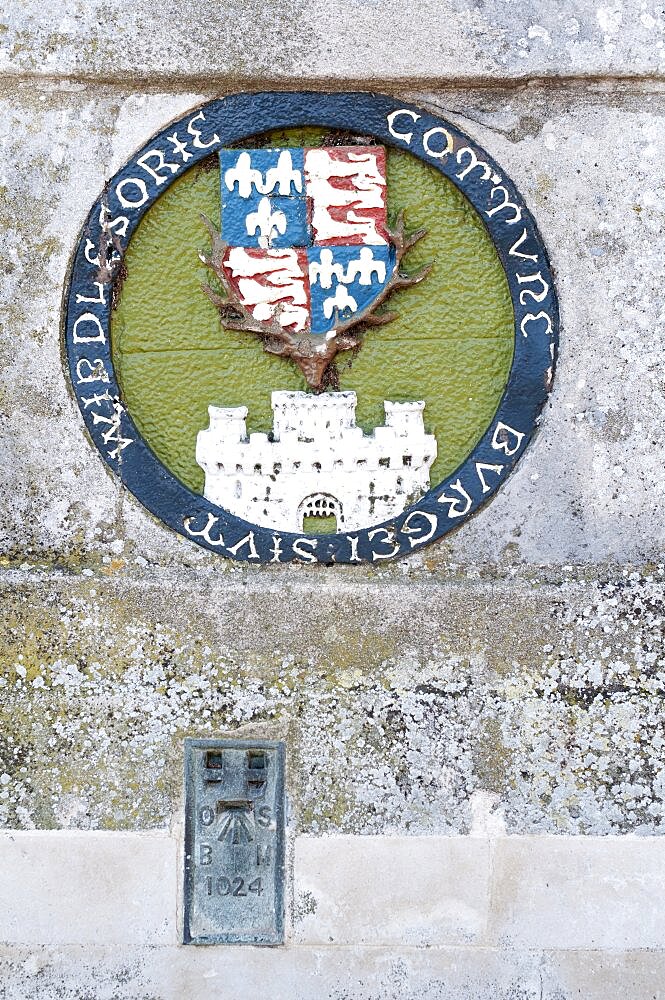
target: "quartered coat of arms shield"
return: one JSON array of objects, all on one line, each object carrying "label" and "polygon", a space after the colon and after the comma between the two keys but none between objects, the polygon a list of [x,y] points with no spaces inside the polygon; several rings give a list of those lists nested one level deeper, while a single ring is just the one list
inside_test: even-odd
[{"label": "quartered coat of arms shield", "polygon": [[309,148],[225,149],[220,152],[221,234],[206,220],[212,239],[212,253],[204,259],[222,286],[219,292],[207,285],[203,288],[218,308],[224,327],[258,335],[266,351],[291,361],[302,370],[311,392],[272,392],[273,426],[271,433],[246,433],[247,408],[209,405],[210,426],[198,434],[196,458],[205,473],[205,498],[252,523],[300,533],[307,517],[327,517],[337,530],[353,530],[393,516],[429,488],[429,471],[438,451],[435,436],[426,433],[423,420],[424,401],[385,401],[385,423],[367,434],[356,424],[356,393],[335,391],[337,355],[360,349],[365,328],[389,323],[395,314],[381,307],[392,291],[422,281],[429,267],[409,276],[400,269],[402,255],[426,234],[421,230],[405,236],[403,216],[398,217],[394,231],[388,225],[386,187],[386,150],[378,144]]}]

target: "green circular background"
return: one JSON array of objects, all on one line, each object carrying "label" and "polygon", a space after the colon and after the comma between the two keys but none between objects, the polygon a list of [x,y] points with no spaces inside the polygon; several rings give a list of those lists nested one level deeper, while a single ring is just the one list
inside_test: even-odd
[{"label": "green circular background", "polygon": [[[341,388],[358,392],[357,421],[367,433],[385,421],[383,402],[425,399],[425,428],[436,435],[439,453],[431,471],[431,484],[439,483],[467,457],[490,423],[505,388],[513,356],[514,317],[506,276],[484,224],[466,198],[440,173],[406,152],[387,148],[389,221],[403,208],[407,232],[423,227],[428,233],[408,254],[403,263],[409,272],[433,261],[432,273],[421,284],[394,294],[387,305],[400,315],[390,324],[367,331],[360,353],[337,356]],[[247,431],[272,430],[271,390],[307,389],[299,370],[288,362],[265,353],[257,337],[223,329],[216,310],[200,288],[212,276],[198,257],[210,247],[201,212],[220,227],[219,167],[216,155],[183,175],[160,196],[137,227],[125,255],[127,273],[111,323],[112,356],[123,400],[143,437],[164,465],[190,489],[202,493],[205,475],[195,460],[196,435],[208,425],[207,405],[248,406]],[[322,130],[300,129],[270,133],[253,143],[257,146],[316,146],[324,138]]]}]

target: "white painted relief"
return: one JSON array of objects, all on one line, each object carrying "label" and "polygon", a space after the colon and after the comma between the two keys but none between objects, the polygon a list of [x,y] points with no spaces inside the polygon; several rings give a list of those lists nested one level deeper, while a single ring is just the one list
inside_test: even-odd
[{"label": "white painted relief", "polygon": [[295,249],[269,250],[259,256],[250,249],[242,247],[231,247],[224,265],[237,287],[240,299],[251,311],[256,320],[269,320],[275,317],[282,327],[291,327],[299,331],[305,328],[309,317],[307,289],[305,283],[305,273]]},{"label": "white painted relief", "polygon": [[269,198],[264,197],[260,200],[257,211],[246,214],[246,230],[248,235],[258,235],[258,245],[263,249],[269,249],[273,238],[279,235],[285,235],[287,228],[286,214],[278,210],[273,211]]},{"label": "white painted relief", "polygon": [[254,191],[264,195],[274,193],[276,188],[280,195],[289,196],[292,184],[298,192],[302,192],[303,179],[301,171],[294,168],[290,150],[282,150],[279,155],[277,166],[266,169],[265,176],[262,171],[253,167],[250,153],[246,151],[241,152],[234,167],[227,169],[224,174],[224,182],[228,190],[232,191],[236,185],[239,196],[244,199],[250,198]]},{"label": "white painted relief", "polygon": [[305,154],[306,190],[312,205],[312,227],[315,244],[338,240],[342,242],[357,238],[367,245],[384,245],[388,242],[377,226],[385,214],[385,195],[386,183],[383,153],[365,150],[357,152],[347,151],[343,153],[317,148],[307,150]]},{"label": "white painted relief", "polygon": [[197,434],[196,459],[205,472],[205,498],[250,522],[284,531],[301,532],[305,516],[335,516],[337,530],[351,531],[396,516],[429,488],[430,469],[438,451],[435,436],[425,433],[423,418],[424,401],[384,402],[386,421],[369,435],[356,425],[356,394],[352,391],[326,393],[317,395],[301,392],[276,391],[272,393],[273,433],[246,433],[247,407],[209,407],[210,426]]},{"label": "white painted relief", "polygon": [[327,247],[320,251],[320,261],[313,260],[309,264],[309,276],[310,286],[313,290],[317,284],[323,289],[331,289],[336,278],[337,284],[335,291],[331,296],[323,298],[323,313],[326,318],[330,318],[335,308],[340,310],[347,309],[354,313],[358,308],[358,304],[345,286],[357,281],[361,286],[372,287],[375,277],[381,286],[385,283],[387,270],[385,261],[374,258],[374,252],[371,247],[363,246],[358,251],[358,257],[350,260],[345,270],[343,263],[335,261],[333,251]]}]

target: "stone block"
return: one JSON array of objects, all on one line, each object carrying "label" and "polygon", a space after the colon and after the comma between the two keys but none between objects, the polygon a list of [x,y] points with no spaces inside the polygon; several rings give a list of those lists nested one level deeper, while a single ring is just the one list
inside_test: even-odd
[{"label": "stone block", "polygon": [[[658,313],[663,236],[662,207],[657,192],[663,180],[665,102],[660,92],[644,96],[618,91],[609,103],[600,87],[546,92],[535,87],[515,95],[498,91],[404,92],[404,96],[449,117],[493,155],[519,186],[540,227],[555,269],[562,310],[562,347],[553,398],[542,419],[538,437],[501,493],[458,533],[393,567],[381,567],[382,577],[402,575],[399,566],[432,567],[516,564],[521,566],[657,559],[665,539],[660,511],[664,486],[652,452],[662,446],[663,400],[659,380],[659,345],[651,330]],[[1,507],[7,534],[1,549],[17,565],[52,552],[80,552],[89,557],[221,568],[222,562],[155,523],[132,497],[116,488],[84,434],[82,420],[68,391],[60,357],[60,305],[69,259],[80,226],[101,185],[144,142],[168,120],[206,99],[202,93],[141,93],[131,88],[112,92],[104,87],[25,82],[5,79],[0,109],[7,140],[6,280],[3,287],[12,335],[2,346],[2,392],[13,402],[7,418],[7,446],[0,458]],[[340,571],[331,568],[325,579],[339,581]],[[630,142],[617,144],[616,135],[630,136]],[[288,577],[307,569],[285,568]],[[45,150],[42,136],[53,137]]]},{"label": "stone block", "polygon": [[543,955],[541,963],[542,997],[557,1000],[580,997],[584,1000],[614,1000],[619,997],[628,1000],[661,1000],[665,981],[665,952],[645,948],[627,951],[602,951],[586,950],[553,952]]},{"label": "stone block", "polygon": [[665,941],[665,838],[616,837],[507,837],[493,841],[491,907],[489,942],[502,948],[589,949],[626,951],[638,948],[664,949]]},{"label": "stone block", "polygon": [[0,942],[33,946],[77,944],[136,945],[155,945],[176,941],[175,914],[179,860],[175,841],[166,834],[155,831],[143,834],[69,831],[25,831],[18,833],[3,831],[0,835]]},{"label": "stone block", "polygon": [[622,996],[634,1000],[658,1000],[665,977],[665,959],[662,952],[638,951],[607,954],[585,951],[548,953],[520,950],[502,952],[478,947],[426,948],[340,946],[286,949],[154,947],[128,946],[121,949],[100,945],[33,948],[0,946],[0,972],[4,1000],[73,1000],[94,996],[95,1000],[184,1000],[254,1000],[258,997],[274,1000],[318,1000],[343,997],[347,1000],[483,1000],[613,1000]]},{"label": "stone block", "polygon": [[379,945],[401,944],[423,946],[459,944],[474,941],[483,937],[488,913],[489,844],[484,838],[407,837],[298,837],[295,846],[294,940],[310,944]]},{"label": "stone block", "polygon": [[356,945],[266,949],[246,947],[206,948],[169,947],[112,949],[104,946],[47,948],[38,952],[25,949],[0,949],[0,970],[5,1000],[21,1000],[38,995],[40,1000],[76,1000],[83,996],[94,996],[96,1000],[224,1000],[329,1000],[498,1000],[561,1000],[561,994],[542,991],[539,954],[521,952],[502,955],[490,949],[448,948],[365,947]]},{"label": "stone block", "polygon": [[62,0],[42,9],[13,0],[4,6],[4,71],[37,75],[78,75],[106,80],[110,75],[170,81],[173,87],[192,77],[254,85],[261,80],[297,81],[346,80],[360,81],[430,79],[438,81],[521,79],[530,76],[555,78],[596,75],[634,76],[657,73],[663,66],[663,11],[635,0],[600,5],[584,0],[562,7],[537,0],[525,8],[493,0],[478,6],[470,0],[384,0],[380,3],[337,0],[322,5],[293,0],[276,0],[268,5],[255,1],[219,4],[211,0],[191,0],[162,6],[158,20],[148,0],[119,0],[111,10],[99,0],[81,5]]}]

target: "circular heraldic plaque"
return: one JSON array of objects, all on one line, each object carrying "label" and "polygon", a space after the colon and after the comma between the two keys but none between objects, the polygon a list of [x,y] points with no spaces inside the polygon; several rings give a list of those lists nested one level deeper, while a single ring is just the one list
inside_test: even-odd
[{"label": "circular heraldic plaque", "polygon": [[446,119],[388,97],[368,94],[266,93],[233,95],[193,110],[155,136],[109,181],[88,215],[72,262],[63,333],[70,378],[88,433],[110,470],[154,516],[195,543],[232,559],[259,562],[375,563],[419,550],[462,524],[500,489],[529,445],[552,384],[558,344],[558,305],[548,258],[536,225],[514,184],[488,154]]}]

